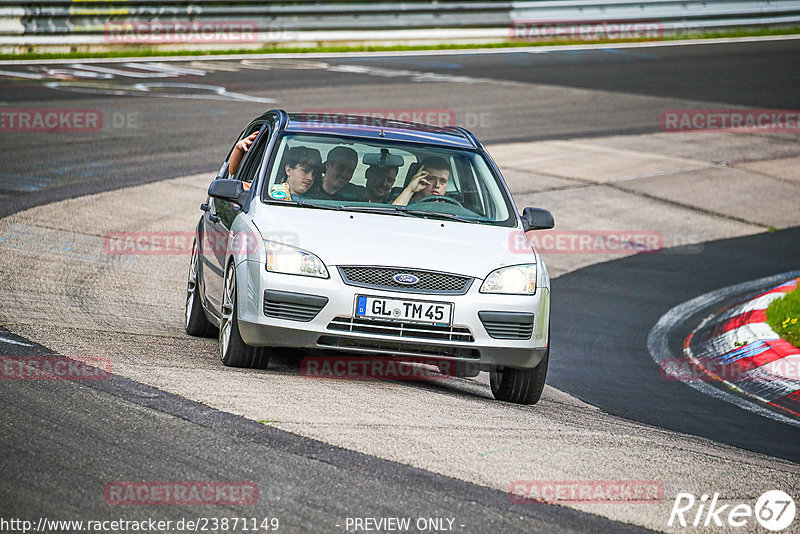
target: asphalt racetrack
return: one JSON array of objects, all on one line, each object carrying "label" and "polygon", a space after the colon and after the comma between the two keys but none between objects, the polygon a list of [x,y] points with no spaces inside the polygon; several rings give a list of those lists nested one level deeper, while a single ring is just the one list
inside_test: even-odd
[{"label": "asphalt racetrack", "polygon": [[[99,111],[103,126],[91,132],[0,131],[3,165],[0,183],[0,355],[75,354],[101,347],[124,360],[109,380],[86,382],[1,381],[0,518],[125,519],[254,516],[278,519],[286,532],[348,532],[348,517],[450,518],[454,532],[611,532],[666,529],[676,492],[721,492],[725,502],[751,502],[767,489],[780,489],[800,498],[800,428],[741,408],[662,377],[647,348],[649,330],[672,306],[718,288],[799,268],[800,216],[790,210],[800,190],[800,135],[791,132],[667,138],[661,130],[661,113],[673,109],[800,109],[800,39],[781,39],[700,45],[465,53],[166,61],[61,62],[0,65],[1,109],[70,109]],[[544,253],[552,274],[552,355],[545,396],[537,406],[523,407],[491,401],[485,377],[446,384],[335,384],[301,379],[290,355],[267,371],[229,371],[215,361],[215,342],[186,338],[179,321],[187,257],[163,258],[164,264],[112,264],[91,250],[107,230],[151,228],[154,220],[193,224],[206,186],[248,119],[275,106],[291,111],[413,110],[440,113],[471,129],[497,158],[519,207],[535,204],[549,209],[571,229],[647,227],[670,233],[680,221],[694,230],[689,248],[670,253],[578,257]],[[110,506],[102,495],[109,481],[204,480],[253,481],[260,490],[255,506]],[[661,504],[516,504],[507,493],[511,480],[651,479],[659,480],[665,489]],[[675,165],[672,189],[660,171],[598,183],[566,173],[523,168],[525,155],[575,149],[574,165],[601,166],[597,154],[623,160],[637,150],[663,165]],[[68,241],[82,255],[67,259],[50,255]],[[704,179],[718,190],[684,194]],[[694,327],[703,317],[687,317],[685,331]],[[682,337],[669,340],[678,351]]]}]

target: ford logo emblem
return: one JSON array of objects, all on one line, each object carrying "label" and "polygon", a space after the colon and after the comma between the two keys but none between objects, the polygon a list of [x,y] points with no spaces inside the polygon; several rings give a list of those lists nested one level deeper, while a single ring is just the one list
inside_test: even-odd
[{"label": "ford logo emblem", "polygon": [[404,285],[413,285],[419,283],[419,278],[413,274],[405,273],[399,273],[393,276],[393,280],[398,283]]}]

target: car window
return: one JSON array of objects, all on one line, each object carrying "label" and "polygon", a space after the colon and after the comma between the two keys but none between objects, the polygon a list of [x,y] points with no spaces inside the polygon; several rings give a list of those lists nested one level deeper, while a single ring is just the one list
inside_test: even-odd
[{"label": "car window", "polygon": [[241,180],[248,183],[252,183],[254,175],[263,154],[266,145],[265,140],[269,137],[268,126],[263,123],[255,123],[248,126],[241,134],[237,142],[253,133],[258,131],[259,133],[248,151],[244,156],[237,172],[235,173],[234,178]]},{"label": "car window", "polygon": [[[380,141],[312,134],[284,134],[280,140],[260,198],[265,202],[289,202],[300,207],[331,208],[358,211],[367,210],[388,215],[399,215],[460,220],[464,222],[513,226],[516,220],[504,189],[481,154],[470,150],[388,141]],[[430,176],[438,177],[439,189],[433,187],[412,193],[406,203],[402,203],[404,190],[426,162],[431,165]],[[446,188],[442,184],[442,175],[446,176]],[[290,180],[286,172],[293,173],[297,171]],[[367,180],[368,175],[372,177],[373,186]],[[394,168],[396,173],[392,184]]]},{"label": "car window", "polygon": [[269,129],[267,125],[261,125],[258,135],[251,146],[249,151],[246,153],[241,166],[235,177],[246,183],[252,183],[259,165],[262,160],[269,138]]},{"label": "car window", "polygon": [[237,143],[244,138],[249,135],[254,131],[258,130],[258,125],[254,124],[251,124],[244,130],[239,135],[236,140],[231,147],[226,157],[217,174],[217,179],[222,179],[229,178],[229,174],[228,171],[230,158]]}]

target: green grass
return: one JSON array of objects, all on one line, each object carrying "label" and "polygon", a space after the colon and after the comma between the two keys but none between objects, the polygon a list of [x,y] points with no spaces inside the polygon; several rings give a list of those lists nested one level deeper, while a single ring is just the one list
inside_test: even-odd
[{"label": "green grass", "polygon": [[768,306],[766,313],[769,326],[784,339],[796,347],[800,348],[800,286],[781,298],[774,301]]},{"label": "green grass", "polygon": [[[0,54],[0,60],[74,59],[115,58],[150,56],[194,56],[207,55],[291,53],[295,54],[312,53],[364,52],[383,51],[456,50],[508,48],[561,45],[592,44],[610,44],[626,42],[639,42],[654,41],[651,39],[632,39],[628,40],[598,40],[594,41],[578,40],[527,41],[521,40],[510,40],[498,43],[482,44],[443,44],[427,46],[329,46],[323,45],[315,47],[265,47],[257,49],[199,50],[161,50],[144,47],[128,47],[106,52],[84,52],[54,53],[32,52],[20,54]],[[800,27],[777,28],[741,29],[708,33],[697,32],[666,36],[660,41],[670,41],[686,39],[705,39],[800,34]]]}]

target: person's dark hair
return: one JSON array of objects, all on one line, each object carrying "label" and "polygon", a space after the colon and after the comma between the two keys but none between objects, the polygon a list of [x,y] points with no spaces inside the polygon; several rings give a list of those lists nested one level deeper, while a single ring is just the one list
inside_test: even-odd
[{"label": "person's dark hair", "polygon": [[329,151],[327,155],[326,162],[332,162],[341,159],[346,159],[351,161],[355,164],[359,163],[358,162],[358,155],[356,151],[352,148],[344,146],[336,146]]},{"label": "person's dark hair", "polygon": [[287,165],[291,168],[301,165],[313,169],[315,176],[322,171],[322,162],[320,152],[316,149],[310,148],[303,146],[296,146],[289,149],[283,159],[280,169],[278,183],[286,180],[286,172],[285,170]]},{"label": "person's dark hair", "polygon": [[422,161],[420,166],[426,169],[445,170],[449,172],[451,171],[449,163],[443,158],[438,156],[432,156],[427,158]]}]

